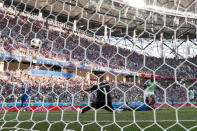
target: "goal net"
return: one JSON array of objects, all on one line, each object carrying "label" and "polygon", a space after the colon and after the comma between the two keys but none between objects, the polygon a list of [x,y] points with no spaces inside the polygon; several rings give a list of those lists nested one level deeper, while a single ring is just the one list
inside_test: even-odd
[{"label": "goal net", "polygon": [[78,131],[90,131],[94,130],[103,131],[128,131],[132,130],[169,131],[174,131],[185,130],[193,131],[197,130],[197,84],[197,69],[196,26],[197,22],[196,7],[196,2],[191,0],[174,1],[150,0],[139,0],[134,2],[130,0],[27,0],[0,0],[0,118],[0,130],[39,130],[43,131],[47,130]]}]

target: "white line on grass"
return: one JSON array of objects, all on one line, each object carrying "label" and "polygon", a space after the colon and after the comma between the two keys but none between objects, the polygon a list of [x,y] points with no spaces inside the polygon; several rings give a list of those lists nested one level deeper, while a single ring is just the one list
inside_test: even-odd
[{"label": "white line on grass", "polygon": [[[156,122],[176,122],[176,120],[156,120]],[[177,120],[180,122],[197,122],[197,120]],[[154,122],[154,120],[136,120],[136,122]],[[128,120],[118,120],[115,122],[132,122],[134,121]],[[96,121],[99,122],[112,122],[114,121],[104,120],[102,121]],[[79,121],[82,122],[94,122],[92,121]],[[70,121],[69,121],[67,122],[72,122]]]}]

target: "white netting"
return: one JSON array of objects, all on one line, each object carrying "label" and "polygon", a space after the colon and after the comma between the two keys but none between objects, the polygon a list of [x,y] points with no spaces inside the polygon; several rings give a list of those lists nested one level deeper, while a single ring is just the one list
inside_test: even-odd
[{"label": "white netting", "polygon": [[[0,0],[0,97],[0,130],[54,130],[75,131],[82,130],[87,131],[98,130],[107,131],[156,130],[197,130],[196,122],[197,106],[197,65],[196,30],[196,2],[193,0],[171,1],[156,0],[150,1],[138,0],[134,2],[119,0],[33,0]],[[112,106],[108,103],[97,109],[92,102],[97,101],[98,93],[105,93],[105,102],[109,101],[108,96],[110,93],[112,100]],[[110,90],[106,88],[102,89],[103,83],[110,86]],[[92,109],[85,113],[81,113],[88,106]],[[97,89],[88,89],[94,85],[99,85]],[[107,112],[102,109],[106,109],[113,112]],[[153,100],[154,104],[150,104]]]}]

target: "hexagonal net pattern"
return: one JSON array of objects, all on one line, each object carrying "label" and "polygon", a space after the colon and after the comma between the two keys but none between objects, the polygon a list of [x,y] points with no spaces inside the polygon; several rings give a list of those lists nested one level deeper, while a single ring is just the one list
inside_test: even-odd
[{"label": "hexagonal net pattern", "polygon": [[196,40],[197,8],[196,0],[140,0],[133,2],[126,0],[4,0],[0,0],[0,111],[0,130],[35,130],[90,131],[94,130],[109,131],[128,131],[132,130],[171,131],[175,131],[184,130],[193,131],[197,130],[197,56]]}]

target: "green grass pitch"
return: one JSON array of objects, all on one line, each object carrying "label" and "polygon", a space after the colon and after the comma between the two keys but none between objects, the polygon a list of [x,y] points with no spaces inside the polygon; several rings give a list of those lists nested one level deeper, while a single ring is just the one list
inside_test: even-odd
[{"label": "green grass pitch", "polygon": [[[99,130],[108,131],[140,131],[142,128],[145,131],[162,131],[162,128],[168,131],[184,131],[187,129],[192,129],[189,131],[197,131],[197,108],[193,107],[183,107],[181,108],[177,108],[177,112],[171,108],[167,108],[167,110],[145,111],[138,112],[126,111],[119,114],[115,113],[116,114],[110,113],[104,110],[100,110],[96,113],[92,110],[84,114],[80,114],[78,119],[76,111],[59,111],[37,112],[24,112],[16,113],[18,112],[4,113],[0,113],[1,121],[1,126],[0,131],[14,131],[18,129],[20,131],[34,130],[41,131],[82,131],[80,130],[89,131],[101,131]],[[154,118],[157,121],[154,124]],[[155,118],[153,117],[155,112]]]}]

